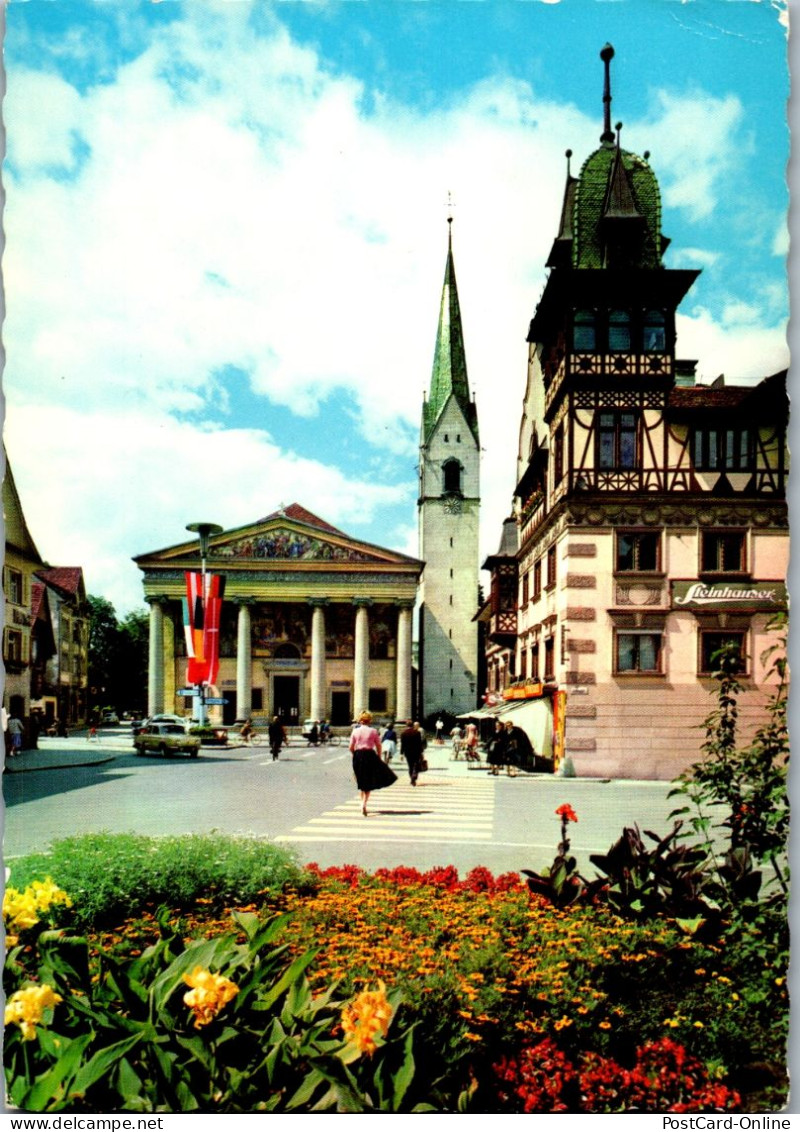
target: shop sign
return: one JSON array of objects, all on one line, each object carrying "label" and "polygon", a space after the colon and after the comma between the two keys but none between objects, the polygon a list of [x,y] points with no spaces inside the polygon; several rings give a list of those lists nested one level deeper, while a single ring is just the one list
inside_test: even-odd
[{"label": "shop sign", "polygon": [[539,697],[543,694],[543,684],[538,682],[534,683],[533,682],[508,688],[503,691],[503,700],[521,700]]},{"label": "shop sign", "polygon": [[672,586],[672,606],[680,608],[693,608],[724,609],[734,607],[753,609],[785,609],[787,598],[786,585],[781,582],[718,582],[710,583],[683,581],[673,581]]}]

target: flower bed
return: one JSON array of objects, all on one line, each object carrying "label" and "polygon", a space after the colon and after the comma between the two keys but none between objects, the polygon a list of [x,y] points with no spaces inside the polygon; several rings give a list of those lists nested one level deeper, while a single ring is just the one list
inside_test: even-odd
[{"label": "flower bed", "polygon": [[54,917],[69,924],[68,896],[49,881],[12,896],[5,913],[20,939],[6,961],[6,1070],[10,1095],[23,1109],[55,1111],[370,1111],[596,1112],[757,1110],[764,1100],[739,1094],[754,1056],[780,1064],[784,1052],[771,1021],[785,1011],[785,985],[768,967],[759,981],[749,970],[747,986],[726,943],[701,941],[673,920],[630,923],[603,906],[557,908],[530,892],[516,873],[495,878],[482,868],[461,879],[454,868],[380,870],[372,876],[354,867],[322,870],[312,866],[301,884],[262,894],[258,910],[237,908],[222,916],[200,900],[169,915],[153,911],[83,940],[49,928]]}]

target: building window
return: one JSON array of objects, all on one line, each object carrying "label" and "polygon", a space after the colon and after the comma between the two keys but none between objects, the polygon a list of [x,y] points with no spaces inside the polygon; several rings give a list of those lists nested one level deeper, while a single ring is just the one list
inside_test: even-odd
[{"label": "building window", "polygon": [[599,414],[597,463],[600,469],[631,469],[638,466],[637,440],[637,414],[628,412],[608,412]]},{"label": "building window", "polygon": [[7,629],[5,643],[4,658],[7,662],[16,663],[20,663],[23,657],[22,650],[23,646],[22,641],[22,632],[15,630]]},{"label": "building window", "polygon": [[368,695],[368,707],[371,712],[385,713],[387,705],[387,690],[384,688],[370,688]]},{"label": "building window", "polygon": [[537,601],[541,595],[542,585],[542,563],[540,558],[534,563],[533,570],[533,602]]},{"label": "building window", "polygon": [[746,572],[746,545],[744,532],[706,531],[701,534],[701,572],[710,573],[733,573],[738,574]]},{"label": "building window", "polygon": [[616,644],[615,671],[619,673],[635,672],[644,673],[660,673],[662,669],[662,634],[658,632],[616,632]]},{"label": "building window", "polygon": [[547,636],[544,642],[544,669],[545,667],[544,677],[546,681],[553,681],[555,678],[555,638],[552,636]]},{"label": "building window", "polygon": [[251,707],[253,711],[259,711],[263,710],[263,688],[251,688]]},{"label": "building window", "polygon": [[461,484],[462,468],[458,460],[453,459],[446,461],[443,467],[443,488],[445,493],[453,493],[460,494],[462,489]]},{"label": "building window", "polygon": [[556,579],[556,546],[551,546],[547,552],[547,588],[550,589],[555,585]]},{"label": "building window", "polygon": [[554,469],[553,482],[556,484],[560,482],[564,473],[564,434],[563,425],[560,425],[554,435]]},{"label": "building window", "polygon": [[540,678],[540,663],[539,661],[540,651],[538,642],[534,642],[530,649],[530,655],[531,677],[533,681],[538,682]]},{"label": "building window", "polygon": [[746,633],[742,631],[710,631],[700,630],[700,674],[712,674],[719,670],[719,655],[721,651],[733,647],[738,657],[738,673],[745,673],[747,664],[746,651]]},{"label": "building window", "polygon": [[643,329],[643,342],[645,353],[663,353],[666,348],[666,323],[664,311],[648,310],[645,314]]},{"label": "building window", "polygon": [[661,536],[660,532],[617,532],[616,572],[653,572],[660,570],[660,552]]},{"label": "building window", "polygon": [[11,604],[20,605],[24,605],[23,586],[23,576],[21,572],[11,568],[6,568],[6,592],[8,599]]},{"label": "building window", "polygon": [[692,458],[695,469],[718,471],[722,470],[747,472],[753,470],[753,448],[750,429],[744,428],[707,428],[695,430],[692,437]]},{"label": "building window", "polygon": [[527,651],[523,646],[520,651],[520,658],[519,675],[522,680],[527,680]]},{"label": "building window", "polygon": [[525,570],[522,580],[522,588],[521,603],[523,606],[528,604],[529,598],[529,572]]},{"label": "building window", "polygon": [[573,349],[578,352],[593,352],[596,348],[597,335],[596,330],[596,312],[589,310],[579,310],[575,312],[573,324]]},{"label": "building window", "polygon": [[628,352],[631,348],[631,336],[630,315],[628,311],[612,310],[609,315],[608,338],[609,352]]}]

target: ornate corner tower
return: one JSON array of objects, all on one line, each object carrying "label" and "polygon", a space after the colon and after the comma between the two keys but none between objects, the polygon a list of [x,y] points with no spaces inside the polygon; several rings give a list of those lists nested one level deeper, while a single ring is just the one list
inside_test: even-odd
[{"label": "ornate corner tower", "polygon": [[452,248],[451,226],[448,233],[448,249],[430,391],[423,405],[420,444],[418,509],[419,521],[419,556],[425,563],[420,591],[419,632],[420,715],[444,710],[457,714],[475,707],[478,688],[478,630],[473,618],[478,603],[479,555],[479,470],[480,448],[476,405],[469,392],[466,360]]}]

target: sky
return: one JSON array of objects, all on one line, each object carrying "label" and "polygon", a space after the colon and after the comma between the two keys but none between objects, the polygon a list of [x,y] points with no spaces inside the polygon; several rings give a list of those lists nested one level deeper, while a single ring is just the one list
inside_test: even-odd
[{"label": "sky", "polygon": [[236,529],[294,501],[357,538],[416,556],[416,472],[422,399],[430,384],[450,214],[470,385],[477,401],[482,449],[481,559],[496,550],[515,487],[515,454],[526,372],[528,326],[546,279],[545,264],[559,221],[569,147],[575,173],[598,144],[603,124],[601,47],[612,42],[612,122],[623,121],[622,146],[649,158],[661,186],[667,267],[703,269],[678,314],[678,357],[698,359],[698,379],[753,383],[787,365],[788,74],[786,5],[768,0],[289,0],[277,3],[12,1],[5,10],[4,400],[6,449],[31,533],[43,558],[53,565],[81,565],[89,593],[110,599],[120,616],[143,607],[141,576],[132,556],[185,541],[187,523],[201,520]]}]

